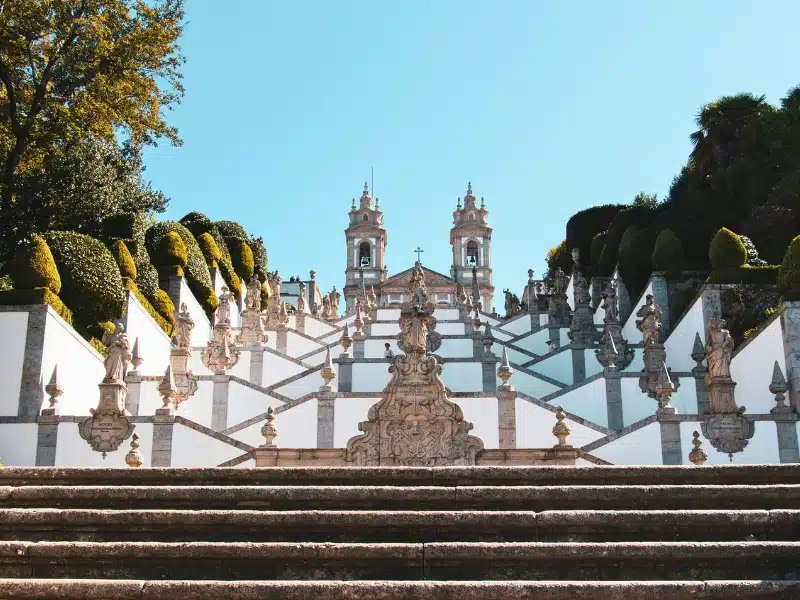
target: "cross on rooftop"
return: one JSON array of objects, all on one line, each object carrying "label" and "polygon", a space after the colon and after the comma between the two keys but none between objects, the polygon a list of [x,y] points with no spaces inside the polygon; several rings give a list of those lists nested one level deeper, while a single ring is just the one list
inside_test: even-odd
[{"label": "cross on rooftop", "polygon": [[420,262],[421,264],[421,256],[419,255],[425,251],[418,246],[417,247],[414,251],[416,254],[417,252],[417,262]]}]

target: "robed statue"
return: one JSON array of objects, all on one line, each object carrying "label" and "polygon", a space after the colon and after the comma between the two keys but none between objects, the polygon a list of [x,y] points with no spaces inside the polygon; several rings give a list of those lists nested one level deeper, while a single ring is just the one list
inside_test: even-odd
[{"label": "robed statue", "polygon": [[618,314],[616,288],[613,279],[602,293],[602,305],[604,312],[604,323],[614,323],[618,322]]},{"label": "robed statue", "polygon": [[307,312],[306,291],[306,286],[304,282],[300,282],[299,287],[299,293],[297,305],[297,311],[303,313]]},{"label": "robed statue", "polygon": [[216,324],[230,324],[231,311],[230,302],[233,296],[229,291],[227,287],[223,286],[222,289],[222,293],[219,297],[219,305],[216,312]]},{"label": "robed statue", "polygon": [[253,276],[247,284],[246,308],[249,309],[260,311],[261,307],[261,283],[257,276]]},{"label": "robed statue", "polygon": [[707,354],[708,374],[709,378],[721,377],[722,378],[731,378],[730,364],[734,347],[734,341],[729,331],[725,327],[726,323],[724,319],[713,318],[709,320],[707,328],[707,344],[705,349]]},{"label": "robed statue", "polygon": [[655,344],[659,343],[659,335],[661,327],[662,314],[660,308],[655,302],[653,295],[648,294],[646,297],[646,303],[637,311],[636,315],[637,319],[636,324],[637,329],[641,331],[643,335],[642,345]]},{"label": "robed statue", "polygon": [[181,303],[179,312],[176,318],[174,334],[176,347],[181,348],[191,348],[191,334],[195,324],[188,311],[187,305],[185,303]]},{"label": "robed statue", "polygon": [[124,324],[120,321],[115,321],[115,330],[112,332],[106,331],[103,336],[103,342],[106,347],[106,357],[104,362],[105,370],[105,381],[124,381],[124,372],[132,357],[130,345],[126,334]]}]

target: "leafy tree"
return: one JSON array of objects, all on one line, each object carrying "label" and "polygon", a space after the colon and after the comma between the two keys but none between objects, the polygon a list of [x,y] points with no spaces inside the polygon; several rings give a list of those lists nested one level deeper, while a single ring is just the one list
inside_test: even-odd
[{"label": "leafy tree", "polygon": [[658,205],[657,194],[647,194],[641,190],[635,197],[632,203],[635,206],[642,206],[653,209]]},{"label": "leafy tree", "polygon": [[0,259],[5,261],[20,238],[28,213],[18,202],[18,188],[21,177],[44,173],[50,164],[91,140],[117,145],[122,138],[133,148],[155,143],[161,137],[180,144],[177,130],[165,121],[164,112],[179,101],[183,93],[180,68],[184,61],[178,41],[183,29],[183,0],[47,0],[8,0],[0,10],[0,126]]}]

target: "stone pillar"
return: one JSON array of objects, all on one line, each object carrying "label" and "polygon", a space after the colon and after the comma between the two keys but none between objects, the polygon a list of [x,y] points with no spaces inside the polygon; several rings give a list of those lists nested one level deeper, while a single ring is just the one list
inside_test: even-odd
[{"label": "stone pillar", "polygon": [[159,286],[167,292],[175,307],[176,315],[180,309],[181,302],[182,276],[173,275],[161,276],[160,274],[159,281]]},{"label": "stone pillar", "polygon": [[279,325],[276,334],[276,351],[282,354],[288,355],[288,331],[285,325]]},{"label": "stone pillar", "polygon": [[230,380],[230,375],[224,374],[216,374],[212,376],[213,386],[212,411],[210,428],[216,431],[221,431],[227,428],[228,407]]},{"label": "stone pillar", "polygon": [[[702,288],[701,297],[703,316],[703,323],[707,325],[712,318],[722,318],[720,286],[716,285],[707,284]],[[704,331],[703,341],[707,343],[707,331]],[[665,339],[662,335],[661,339]],[[662,306],[662,312],[664,307]]]},{"label": "stone pillar", "polygon": [[497,392],[498,410],[499,446],[502,449],[511,449],[517,447],[516,438],[516,402],[517,394],[516,390],[504,391],[498,388]]},{"label": "stone pillar", "polygon": [[675,415],[657,414],[660,426],[662,455],[662,460],[664,465],[679,465],[683,464],[682,459],[680,426],[680,422]]},{"label": "stone pillar", "polygon": [[51,415],[41,415],[38,419],[38,430],[35,466],[55,466],[58,431],[58,413]]},{"label": "stone pillar", "polygon": [[127,374],[125,380],[128,390],[128,391],[125,401],[125,409],[128,414],[133,415],[138,415],[141,389],[142,377],[138,371],[132,371]]},{"label": "stone pillar", "polygon": [[173,408],[161,408],[156,410],[153,423],[153,433],[151,455],[151,467],[171,467],[172,445],[175,417]]},{"label": "stone pillar", "polygon": [[698,409],[697,410],[698,414],[703,414],[708,411],[709,401],[709,393],[705,378],[708,372],[707,368],[703,363],[706,355],[703,342],[698,331],[697,331],[695,338],[691,356],[697,364],[692,370],[694,376]]},{"label": "stone pillar", "polygon": [[606,288],[610,281],[610,277],[593,276],[590,282],[591,307],[595,311],[602,301],[602,293]]},{"label": "stone pillar", "polygon": [[621,385],[621,377],[619,371],[614,367],[606,367],[603,372],[604,374],[606,393],[608,428],[614,431],[618,431],[624,427],[624,422],[623,407]]},{"label": "stone pillar", "polygon": [[44,347],[45,329],[48,305],[38,305],[28,311],[28,318],[21,380],[19,392],[18,417],[34,417],[39,415],[44,397],[42,389],[44,375],[41,371]]},{"label": "stone pillar", "polygon": [[320,392],[317,398],[318,405],[317,418],[317,448],[334,448],[334,428],[336,392]]},{"label": "stone pillar", "polygon": [[585,349],[581,344],[576,347],[573,343],[572,352],[573,380],[573,384],[576,384],[585,381],[586,377],[585,354]]},{"label": "stone pillar", "polygon": [[800,301],[789,301],[783,303],[780,314],[785,362],[787,372],[789,405],[794,407],[796,412],[800,412]]},{"label": "stone pillar", "polygon": [[482,370],[483,392],[493,392],[497,389],[496,380],[496,364],[498,360],[496,356],[487,357],[483,356],[481,360],[482,366]]},{"label": "stone pillar", "polygon": [[250,352],[250,360],[249,381],[254,384],[261,386],[263,381],[264,346],[252,346],[249,348]]},{"label": "stone pillar", "polygon": [[660,308],[662,315],[662,329],[659,335],[659,340],[666,340],[671,330],[671,318],[669,310],[669,298],[667,281],[663,272],[653,272],[651,279],[652,294],[656,303]]},{"label": "stone pillar", "polygon": [[297,332],[301,333],[305,333],[305,328],[306,312],[295,312],[295,327]]},{"label": "stone pillar", "polygon": [[625,284],[619,277],[617,280],[617,290],[618,306],[619,320],[624,324],[632,313],[632,304],[629,293]]},{"label": "stone pillar", "polygon": [[353,358],[365,358],[365,341],[366,337],[363,333],[357,332],[352,335],[353,343]]},{"label": "stone pillar", "polygon": [[353,359],[349,354],[341,354],[338,359],[338,363],[339,367],[338,372],[338,389],[342,392],[352,392]]},{"label": "stone pillar", "polygon": [[800,463],[800,447],[798,446],[797,423],[797,414],[781,415],[775,414],[775,421],[779,452],[779,459],[781,463]]},{"label": "stone pillar", "polygon": [[548,327],[549,331],[549,340],[554,343],[555,348],[561,348],[560,329],[557,325]]}]

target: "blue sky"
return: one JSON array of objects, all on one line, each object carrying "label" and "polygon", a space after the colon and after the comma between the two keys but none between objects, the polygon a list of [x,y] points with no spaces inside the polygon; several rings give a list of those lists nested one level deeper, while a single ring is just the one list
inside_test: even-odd
[{"label": "blue sky", "polygon": [[485,197],[492,227],[495,288],[521,291],[531,267],[543,274],[546,250],[563,240],[566,220],[579,209],[602,203],[630,202],[640,189],[663,196],[688,155],[694,116],[701,105],[722,95],[746,91],[763,94],[774,103],[800,81],[799,1],[680,0],[574,1],[374,0],[188,1],[184,45],[186,98],[170,117],[185,141],[183,148],[162,145],[146,152],[147,177],[172,200],[165,218],[178,218],[195,209],[215,219],[234,219],[266,241],[271,267],[286,277],[315,269],[324,288],[344,285],[345,230],[351,197],[358,197],[372,167],[388,233],[387,262],[391,274],[412,266],[419,243],[426,266],[447,273],[452,260],[448,237],[456,201],[471,180],[476,194]]}]

